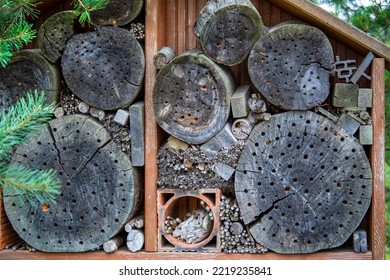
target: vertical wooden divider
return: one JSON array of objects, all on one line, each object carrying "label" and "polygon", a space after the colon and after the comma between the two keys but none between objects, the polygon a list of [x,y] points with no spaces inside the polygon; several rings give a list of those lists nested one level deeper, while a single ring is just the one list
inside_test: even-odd
[{"label": "vertical wooden divider", "polygon": [[157,236],[158,232],[157,209],[157,179],[158,173],[157,160],[157,156],[160,139],[157,125],[154,119],[153,110],[152,94],[157,72],[154,66],[153,61],[154,54],[165,44],[165,37],[160,35],[165,33],[165,18],[164,18],[166,6],[164,1],[147,0],[145,3],[146,14],[145,23],[145,54],[146,58],[145,81],[145,202],[145,251],[149,252],[153,252],[157,251]]},{"label": "vertical wooden divider", "polygon": [[373,176],[373,189],[372,200],[370,212],[369,243],[371,247],[373,259],[384,259],[385,255],[385,193],[384,170],[384,157],[385,123],[384,98],[385,94],[384,81],[385,61],[381,58],[373,59],[371,71],[372,76],[371,87],[373,91],[373,100],[372,113],[373,131],[374,139],[371,148],[371,160]]}]

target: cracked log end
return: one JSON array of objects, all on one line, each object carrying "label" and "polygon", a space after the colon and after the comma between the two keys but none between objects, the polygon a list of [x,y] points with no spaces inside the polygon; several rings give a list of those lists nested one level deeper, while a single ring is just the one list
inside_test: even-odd
[{"label": "cracked log end", "polygon": [[329,78],[332,70],[334,59],[332,47],[329,41],[323,32],[316,28],[306,25],[292,23],[288,24],[285,23],[277,28],[273,28],[271,32],[260,38],[254,46],[248,58],[248,65],[249,75],[253,83],[263,96],[270,102],[277,107],[287,110],[306,110],[322,104],[328,96],[330,92],[330,85]]},{"label": "cracked log end", "polygon": [[120,151],[116,144],[112,142],[108,132],[99,124],[90,118],[80,115],[73,115],[53,120],[38,133],[33,135],[28,138],[25,145],[19,146],[13,158],[12,164],[21,164],[38,169],[54,169],[62,184],[56,204],[51,204],[44,208],[37,202],[33,206],[24,199],[24,205],[20,205],[17,198],[4,188],[4,202],[7,215],[17,233],[30,245],[39,250],[47,252],[81,252],[90,250],[98,247],[118,233],[132,216],[138,211],[141,204],[141,186],[138,172],[133,168],[129,157]]},{"label": "cracked log end", "polygon": [[249,225],[251,234],[257,242],[278,253],[307,253],[337,247],[344,243],[359,225],[370,204],[372,185],[372,178],[370,165],[363,148],[355,138],[329,120],[309,111],[303,112],[297,111],[274,115],[269,122],[261,123],[255,127],[240,158],[236,171],[235,190],[237,199],[245,224]]}]

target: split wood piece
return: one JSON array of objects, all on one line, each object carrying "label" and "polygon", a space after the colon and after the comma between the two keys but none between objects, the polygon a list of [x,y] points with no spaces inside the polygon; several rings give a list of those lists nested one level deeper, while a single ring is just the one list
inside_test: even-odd
[{"label": "split wood piece", "polygon": [[332,88],[332,102],[333,106],[338,107],[358,107],[359,88],[358,85],[352,84],[340,83],[336,83]]},{"label": "split wood piece", "polygon": [[174,50],[170,47],[163,47],[155,54],[154,59],[154,64],[157,69],[161,69],[169,63],[176,55]]},{"label": "split wood piece", "polygon": [[240,118],[248,116],[250,109],[248,103],[251,94],[251,90],[249,85],[244,85],[246,86],[242,86],[238,87],[234,93],[231,98],[231,106],[233,118]]},{"label": "split wood piece", "polygon": [[136,216],[136,217],[131,219],[125,226],[125,230],[126,232],[130,232],[133,229],[140,229],[144,228],[145,219],[143,213],[142,215]]},{"label": "split wood piece", "polygon": [[143,230],[137,229],[133,229],[129,232],[128,233],[126,242],[128,250],[132,252],[137,252],[141,250],[144,245],[144,242],[145,238]]},{"label": "split wood piece", "polygon": [[235,169],[228,165],[222,162],[216,162],[213,167],[213,171],[219,176],[226,181],[227,181],[231,178],[235,171]]},{"label": "split wood piece", "polygon": [[106,115],[104,111],[93,107],[91,107],[89,111],[91,116],[100,120],[101,122],[105,117]]},{"label": "split wood piece", "polygon": [[360,123],[353,117],[348,114],[344,113],[340,116],[340,117],[337,123],[340,127],[344,129],[345,131],[351,135],[354,135],[359,128],[360,127]]},{"label": "split wood piece", "polygon": [[83,115],[70,115],[59,119],[55,119],[41,129],[39,133],[29,136],[24,145],[18,146],[11,164],[21,164],[37,169],[54,169],[62,184],[60,191],[60,195],[56,197],[56,204],[42,206],[37,200],[34,205],[23,199],[24,205],[20,204],[17,196],[10,190],[4,190],[5,209],[14,229],[29,245],[39,250],[47,252],[83,252],[102,246],[104,242],[119,233],[129,219],[133,217],[140,209],[142,202],[142,190],[141,177],[138,170],[134,169],[128,156],[119,150],[118,146],[112,141],[108,132],[104,127],[92,119]]},{"label": "split wood piece", "polygon": [[74,34],[75,22],[77,21],[78,13],[72,10],[62,11],[55,14],[50,17],[40,26],[37,37],[38,37],[38,45],[41,50],[43,54],[50,62],[54,63],[58,61],[61,56],[64,49],[69,38]]},{"label": "split wood piece", "polygon": [[136,98],[141,91],[144,74],[145,64],[143,49],[136,39],[127,31],[123,29],[115,27],[100,27],[95,31],[74,35],[68,42],[62,57],[62,67],[64,78],[66,83],[73,93],[85,102],[94,107],[104,110],[113,110],[129,106]]},{"label": "split wood piece", "polygon": [[217,63],[231,66],[242,62],[248,55],[256,41],[262,36],[263,23],[260,15],[250,0],[220,0],[218,1],[208,1],[198,16],[194,28],[194,34],[198,37],[202,47],[206,54]]},{"label": "split wood piece", "polygon": [[371,168],[364,149],[357,140],[329,120],[309,111],[291,111],[273,116],[270,122],[260,124],[255,127],[239,160],[235,176],[235,192],[244,222],[249,225],[251,234],[257,242],[278,253],[309,253],[342,245],[359,225],[370,206],[372,189],[372,177]]},{"label": "split wood piece", "polygon": [[145,148],[145,144],[144,146],[145,140],[144,136],[145,126],[145,119],[144,112],[145,110],[144,101],[138,101],[138,102],[129,107],[130,121],[131,148],[131,157],[133,165],[139,167],[144,166],[145,162],[144,156]]},{"label": "split wood piece", "polygon": [[365,230],[359,229],[360,230],[356,230],[353,234],[353,239],[354,251],[358,253],[363,253],[367,252],[368,249],[367,234]]},{"label": "split wood piece", "polygon": [[232,132],[232,126],[231,122],[227,122],[223,129],[214,137],[199,147],[202,151],[207,157],[211,157],[215,155],[220,151],[223,149],[228,149],[237,143],[237,139],[235,137]]},{"label": "split wood piece", "polygon": [[334,122],[336,123],[338,121],[338,117],[335,115],[326,110],[321,107],[319,107],[315,110],[319,113],[328,118]]},{"label": "split wood piece", "polygon": [[116,113],[114,118],[113,121],[122,126],[126,126],[129,122],[129,117],[130,115],[128,111],[126,110],[119,109]]},{"label": "split wood piece", "polygon": [[244,139],[248,138],[252,130],[253,126],[253,125],[249,120],[248,118],[241,118],[243,119],[238,119],[233,122],[232,127],[232,133],[235,137],[236,138],[240,140],[244,140]]},{"label": "split wood piece", "polygon": [[117,251],[124,243],[125,239],[123,236],[119,235],[103,243],[103,250],[107,253],[111,253]]},{"label": "split wood piece", "polygon": [[160,70],[157,77],[153,92],[153,109],[156,120],[162,129],[179,139],[188,143],[198,144],[205,143],[218,133],[225,125],[228,119],[230,111],[230,98],[234,91],[235,87],[234,78],[230,69],[226,67],[222,67],[214,62],[199,50],[193,49],[173,59],[167,66]]},{"label": "split wood piece", "polygon": [[263,113],[267,111],[267,108],[265,103],[264,100],[261,99],[258,94],[252,94],[252,97],[248,99],[248,105],[250,110],[255,113]]},{"label": "split wood piece", "polygon": [[250,79],[263,96],[271,103],[277,107],[287,110],[306,110],[322,104],[330,93],[330,86],[329,77],[333,67],[334,58],[331,44],[324,33],[318,29],[307,25],[297,24],[284,24],[260,38],[254,46],[249,56],[248,63],[248,67]]},{"label": "split wood piece", "polygon": [[366,79],[371,80],[371,77],[366,74],[365,73],[366,69],[368,68],[375,56],[374,55],[372,52],[369,52],[363,60],[362,62],[352,76],[350,80],[352,83],[356,84],[357,82],[361,77],[362,76],[364,76]]},{"label": "split wood piece", "polygon": [[373,126],[371,125],[361,125],[359,129],[359,139],[361,144],[364,145],[372,145],[373,143]]},{"label": "split wood piece", "polygon": [[91,20],[93,24],[98,25],[109,25],[120,26],[125,25],[129,23],[135,19],[141,12],[143,7],[144,1],[142,0],[110,0],[105,8],[103,9],[91,12]]},{"label": "split wood piece", "polygon": [[61,87],[61,81],[59,69],[44,58],[42,54],[39,50],[35,49],[36,50],[25,50],[15,53],[12,57],[11,61],[6,68],[0,68],[0,111],[6,110],[19,99],[25,96],[27,92],[36,90],[45,91],[46,103],[59,102]]},{"label": "split wood piece", "polygon": [[365,109],[366,108],[371,108],[373,99],[372,89],[368,88],[360,88],[358,92],[358,107],[361,108]]}]

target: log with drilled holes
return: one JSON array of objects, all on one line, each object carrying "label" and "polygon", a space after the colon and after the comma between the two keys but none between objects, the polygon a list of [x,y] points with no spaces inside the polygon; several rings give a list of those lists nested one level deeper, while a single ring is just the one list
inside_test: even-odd
[{"label": "log with drilled holes", "polygon": [[60,72],[58,68],[45,59],[39,50],[24,50],[14,54],[11,61],[6,68],[0,68],[0,111],[3,109],[7,110],[10,105],[15,103],[20,98],[25,96],[26,92],[36,90],[34,89],[45,91],[47,103],[59,101],[61,86]]},{"label": "log with drilled holes", "polygon": [[312,108],[321,104],[328,97],[330,89],[329,77],[332,70],[334,59],[332,47],[329,41],[323,32],[316,28],[307,25],[292,23],[285,23],[271,29],[269,33],[260,38],[254,46],[248,58],[248,67],[249,75],[253,83],[263,96],[274,105],[280,108],[288,110],[304,110]]},{"label": "log with drilled holes", "polygon": [[17,233],[30,245],[39,250],[47,252],[80,252],[95,249],[114,236],[120,231],[131,217],[135,215],[142,203],[142,187],[139,183],[140,175],[137,170],[133,168],[130,160],[111,139],[108,132],[99,124],[89,117],[78,115],[73,115],[53,120],[38,133],[29,137],[24,145],[19,146],[13,158],[12,164],[21,164],[39,169],[53,168],[62,182],[62,186],[56,204],[40,205],[37,201],[34,206],[25,200],[24,205],[20,205],[18,200],[10,190],[4,189],[4,202],[7,215]]},{"label": "log with drilled holes", "polygon": [[143,49],[136,39],[126,30],[116,27],[100,27],[95,31],[75,35],[69,40],[62,57],[62,68],[65,81],[72,92],[85,102],[94,107],[105,110],[113,110],[128,106],[135,100],[141,90],[143,80],[145,64]]},{"label": "log with drilled holes", "polygon": [[201,11],[194,27],[194,34],[198,37],[204,51],[210,58],[219,63],[231,66],[240,63],[247,57],[253,46],[262,34],[262,29],[263,25],[261,17],[256,9],[250,0],[220,0],[216,1],[208,1],[205,6]]},{"label": "log with drilled holes", "polygon": [[255,127],[239,160],[236,172],[235,189],[237,199],[245,224],[249,225],[251,234],[257,242],[278,253],[309,253],[342,245],[360,224],[370,204],[372,188],[372,177],[370,165],[363,148],[357,140],[331,121],[310,111],[291,111],[273,116],[269,122],[264,122]]},{"label": "log with drilled holes", "polygon": [[142,0],[110,0],[105,8],[103,9],[91,12],[91,19],[93,24],[98,25],[110,25],[119,26],[126,25],[137,17],[141,12],[143,7],[144,1]]},{"label": "log with drilled holes", "polygon": [[59,12],[53,15],[44,22],[40,27],[38,33],[38,44],[43,54],[50,62],[54,63],[60,58],[65,47],[68,39],[74,34],[75,23],[78,15],[77,12],[71,10]]},{"label": "log with drilled holes", "polygon": [[228,119],[230,110],[230,98],[235,88],[234,78],[230,69],[218,65],[209,58],[200,50],[193,49],[173,59],[168,65],[161,69],[157,77],[153,92],[153,108],[155,117],[158,124],[167,132],[181,140],[190,143],[198,144],[206,142],[218,133],[225,125]]}]

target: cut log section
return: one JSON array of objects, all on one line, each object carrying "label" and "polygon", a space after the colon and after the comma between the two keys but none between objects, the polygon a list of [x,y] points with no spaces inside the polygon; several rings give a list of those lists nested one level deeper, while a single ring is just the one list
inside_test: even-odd
[{"label": "cut log section", "polygon": [[191,50],[172,60],[167,66],[160,70],[154,87],[153,96],[153,104],[154,113],[157,123],[167,132],[181,140],[190,143],[198,144],[206,142],[223,129],[228,119],[230,110],[230,98],[235,88],[234,78],[230,69],[219,66],[199,50]]},{"label": "cut log section", "polygon": [[144,1],[142,0],[110,0],[105,8],[103,9],[91,12],[91,20],[93,24],[98,25],[109,25],[120,26],[125,25],[129,23],[135,19],[141,12],[143,7]]},{"label": "cut log section", "polygon": [[370,165],[364,150],[357,140],[331,121],[310,111],[303,112],[292,111],[273,116],[269,122],[261,123],[255,127],[247,141],[247,144],[239,160],[235,176],[235,190],[237,199],[245,224],[249,225],[251,234],[257,242],[278,253],[309,253],[342,245],[360,224],[370,204],[372,188],[372,175]]},{"label": "cut log section", "polygon": [[75,11],[69,10],[59,12],[48,18],[40,27],[38,33],[38,44],[43,54],[50,62],[55,63],[60,58],[68,40],[74,33],[75,22],[77,19],[78,15]]},{"label": "cut log section", "polygon": [[0,111],[4,109],[6,110],[20,98],[25,96],[28,91],[39,90],[45,91],[47,103],[58,102],[61,89],[61,81],[59,69],[44,58],[42,54],[39,50],[24,50],[14,54],[11,61],[6,68],[0,68]]},{"label": "cut log section", "polygon": [[204,51],[210,58],[219,63],[231,66],[240,63],[247,57],[253,46],[262,34],[262,29],[263,25],[261,17],[256,9],[250,0],[221,0],[217,1],[208,1],[205,6],[201,11],[194,27],[194,34],[198,37]]},{"label": "cut log section", "polygon": [[25,200],[24,205],[20,205],[18,199],[10,190],[4,189],[4,195],[5,209],[14,229],[31,246],[39,250],[47,252],[81,252],[90,250],[100,247],[103,243],[116,235],[139,209],[142,202],[142,189],[138,172],[133,168],[129,157],[119,150],[118,146],[112,141],[107,131],[99,124],[90,118],[80,115],[72,115],[53,120],[38,133],[29,137],[25,145],[19,146],[13,158],[13,164],[21,164],[38,169],[54,168],[62,183],[61,192],[57,199],[56,204],[40,205],[37,201],[34,206]]},{"label": "cut log section", "polygon": [[69,41],[62,57],[62,68],[65,81],[72,92],[85,102],[94,107],[105,110],[114,110],[125,106],[129,106],[135,99],[141,90],[143,80],[145,64],[143,49],[136,39],[127,31],[123,29],[115,27],[101,27],[94,31],[75,35]]},{"label": "cut log section", "polygon": [[254,46],[249,56],[248,63],[248,67],[249,75],[253,83],[263,96],[274,105],[285,110],[304,110],[312,108],[321,104],[328,97],[330,90],[329,76],[333,66],[334,58],[332,47],[329,41],[323,32],[316,28],[307,25],[297,24],[284,24],[260,38]]}]

